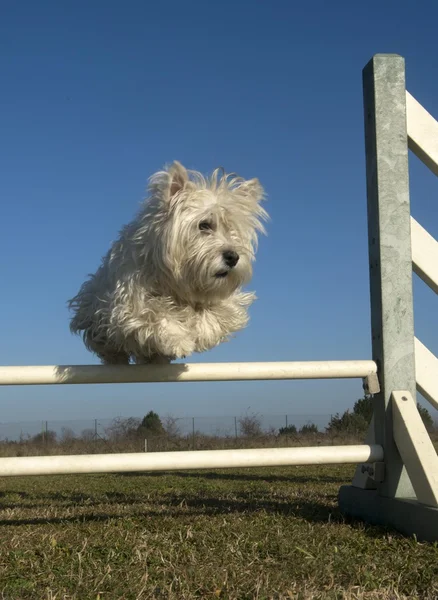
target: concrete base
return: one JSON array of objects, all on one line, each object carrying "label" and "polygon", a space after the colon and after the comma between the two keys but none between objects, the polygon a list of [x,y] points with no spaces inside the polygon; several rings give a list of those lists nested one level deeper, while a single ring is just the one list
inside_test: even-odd
[{"label": "concrete base", "polygon": [[418,541],[424,541],[433,542],[438,541],[438,508],[431,507],[420,503],[415,499],[397,499],[380,496],[375,490],[365,490],[351,486],[341,486],[339,493],[339,504],[340,510],[343,515],[361,520],[371,524],[392,528],[405,535],[410,536],[415,535]]}]

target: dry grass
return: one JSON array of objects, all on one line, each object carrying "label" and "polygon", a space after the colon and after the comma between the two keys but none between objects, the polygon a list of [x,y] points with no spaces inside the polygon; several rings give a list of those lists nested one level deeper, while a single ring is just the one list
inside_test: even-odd
[{"label": "dry grass", "polygon": [[0,484],[0,520],[2,528],[2,542],[0,548],[0,597],[11,599],[133,599],[182,600],[191,598],[264,599],[434,599],[438,598],[438,544],[423,544],[382,529],[344,522],[337,509],[337,493],[340,485],[351,480],[353,468],[324,466],[144,475],[63,476],[1,479]]},{"label": "dry grass", "polygon": [[[364,443],[363,437],[348,434],[336,435],[330,435],[322,433],[314,434],[281,435],[265,434],[255,436],[241,437],[204,435],[198,432],[193,436],[153,436],[148,439],[148,451],[156,452],[222,449],[267,448],[278,447],[301,447],[323,445],[343,445]],[[31,439],[17,442],[7,441],[0,441],[0,457],[17,456],[62,455],[66,454],[140,452],[144,451],[144,438],[137,436],[127,437],[115,440],[98,438],[94,440],[85,440],[78,438],[66,441],[43,443],[37,443]]]}]

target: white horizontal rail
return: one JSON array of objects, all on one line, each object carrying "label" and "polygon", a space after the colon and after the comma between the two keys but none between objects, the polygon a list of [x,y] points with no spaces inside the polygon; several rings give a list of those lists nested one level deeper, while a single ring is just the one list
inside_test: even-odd
[{"label": "white horizontal rail", "polygon": [[423,345],[421,341],[415,338],[415,356],[416,382],[418,391],[438,410],[438,359],[427,347]]},{"label": "white horizontal rail", "polygon": [[408,92],[406,92],[407,127],[408,137],[408,146],[417,157],[436,175],[438,175],[438,123],[430,113]]},{"label": "white horizontal rail", "polygon": [[413,270],[434,292],[438,294],[438,243],[415,219],[411,217],[411,228],[412,256]]},{"label": "white horizontal rail", "polygon": [[372,360],[359,361],[283,362],[211,363],[185,364],[134,365],[38,366],[0,366],[0,385],[39,385],[62,384],[94,384],[117,383],[217,381],[268,380],[313,379],[369,378],[373,382],[376,378],[377,366]]},{"label": "white horizontal rail", "polygon": [[57,474],[126,472],[151,471],[171,471],[247,467],[264,467],[319,464],[342,464],[383,461],[383,448],[377,445],[352,445],[347,446],[308,447],[240,450],[187,451],[175,452],[110,454],[28,457],[14,457],[0,458],[0,476],[44,475]]}]

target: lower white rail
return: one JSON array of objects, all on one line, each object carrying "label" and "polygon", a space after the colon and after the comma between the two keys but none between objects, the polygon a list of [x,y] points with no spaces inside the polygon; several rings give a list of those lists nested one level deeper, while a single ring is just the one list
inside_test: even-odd
[{"label": "lower white rail", "polygon": [[194,451],[143,453],[48,456],[32,457],[12,457],[0,458],[0,476],[46,475],[84,473],[105,473],[151,471],[171,471],[247,467],[264,467],[321,464],[340,464],[372,462],[379,462],[383,460],[383,448],[378,445],[348,445],[346,446],[330,446],[287,448],[231,450]]}]

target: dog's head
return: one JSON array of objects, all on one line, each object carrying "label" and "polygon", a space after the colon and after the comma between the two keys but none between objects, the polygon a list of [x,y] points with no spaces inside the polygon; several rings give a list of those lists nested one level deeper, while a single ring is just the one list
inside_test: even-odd
[{"label": "dog's head", "polygon": [[252,275],[252,265],[257,245],[257,234],[264,231],[262,221],[267,219],[268,215],[261,205],[264,195],[262,187],[257,179],[246,180],[233,175],[228,175],[218,168],[209,178],[204,178],[199,172],[187,171],[179,162],[174,162],[167,169],[156,174],[151,178],[149,187],[150,197],[145,214],[152,234],[154,247],[149,249],[149,259],[152,259],[158,271],[177,294],[188,300],[201,303],[227,297],[239,287],[249,281]]}]

